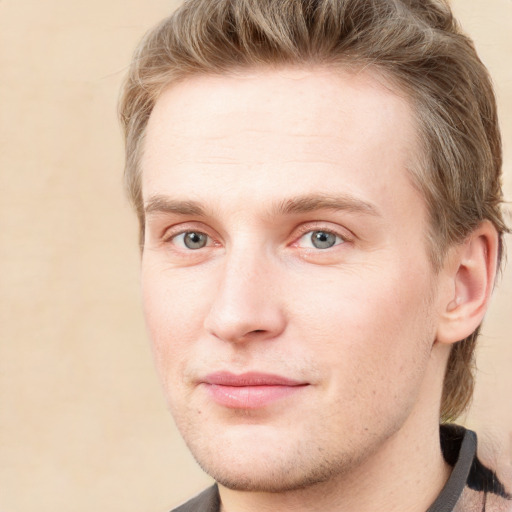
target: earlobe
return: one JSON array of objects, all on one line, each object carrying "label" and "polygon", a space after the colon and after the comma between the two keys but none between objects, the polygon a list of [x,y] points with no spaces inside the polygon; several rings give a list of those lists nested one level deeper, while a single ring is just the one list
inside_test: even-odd
[{"label": "earlobe", "polygon": [[450,284],[450,295],[442,312],[437,334],[437,341],[443,343],[450,344],[464,339],[476,330],[482,321],[493,289],[497,268],[498,246],[499,241],[497,231],[490,221],[484,221],[476,228],[460,246],[454,247],[452,257],[447,259],[452,270],[449,274]]}]

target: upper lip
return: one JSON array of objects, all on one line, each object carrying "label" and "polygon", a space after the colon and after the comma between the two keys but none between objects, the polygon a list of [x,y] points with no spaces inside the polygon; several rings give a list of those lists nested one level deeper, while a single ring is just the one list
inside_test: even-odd
[{"label": "upper lip", "polygon": [[201,380],[203,383],[224,386],[240,387],[249,386],[295,386],[306,385],[308,382],[299,381],[282,376],[274,374],[259,372],[247,372],[240,374],[236,374],[225,371],[219,371],[207,375]]}]

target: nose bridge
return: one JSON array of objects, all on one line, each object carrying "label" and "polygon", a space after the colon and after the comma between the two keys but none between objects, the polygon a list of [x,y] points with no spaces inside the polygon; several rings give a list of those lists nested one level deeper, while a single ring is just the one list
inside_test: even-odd
[{"label": "nose bridge", "polygon": [[256,292],[260,289],[253,287],[254,283],[259,281],[264,289],[265,283],[259,280],[263,269],[270,271],[270,267],[268,259],[262,247],[253,247],[248,240],[247,243],[241,244],[232,248],[229,252],[225,262],[223,277],[223,282],[228,291],[232,286],[234,291],[239,287],[252,287],[252,291]]},{"label": "nose bridge", "polygon": [[249,338],[260,337],[273,337],[278,335],[284,327],[284,316],[279,298],[276,293],[275,270],[263,247],[248,247],[241,243],[238,247],[232,247],[226,254],[219,277],[210,310],[205,322],[206,329],[219,338],[229,341],[242,341]]}]

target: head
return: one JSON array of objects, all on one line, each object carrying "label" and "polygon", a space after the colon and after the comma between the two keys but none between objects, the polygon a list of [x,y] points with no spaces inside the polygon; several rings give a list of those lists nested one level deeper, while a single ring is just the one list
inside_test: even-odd
[{"label": "head", "polygon": [[[126,138],[126,182],[129,194],[139,218],[142,245],[145,239],[146,215],[143,181],[144,159],[150,159],[147,136],[151,119],[156,117],[152,129],[155,134],[166,105],[175,92],[187,95],[193,112],[195,93],[209,94],[201,85],[192,85],[188,94],[185,90],[203,76],[220,96],[228,91],[215,81],[224,78],[226,83],[241,77],[249,98],[253,74],[270,77],[266,83],[273,84],[272,73],[292,73],[311,70],[331,76],[325,89],[335,97],[334,74],[341,72],[340,87],[351,87],[362,77],[368,77],[390,92],[408,113],[403,115],[412,122],[403,140],[408,140],[407,177],[424,209],[425,220],[421,232],[430,273],[433,277],[442,273],[451,250],[462,245],[483,223],[493,226],[499,240],[498,259],[501,252],[501,235],[506,230],[501,213],[501,146],[494,97],[489,77],[471,42],[459,29],[446,3],[440,0],[292,0],[284,2],[269,0],[190,0],[148,34],[135,55],[121,100],[121,116]],[[453,344],[446,364],[440,409],[441,420],[457,417],[470,401],[473,388],[473,356],[478,330],[476,325],[474,331]],[[417,307],[427,310],[435,290],[424,284],[425,295]],[[310,90],[301,92],[312,102],[311,87],[318,86],[307,72]],[[428,358],[427,344],[417,359]],[[283,92],[284,84],[277,79],[276,90]],[[294,105],[288,104],[290,116]]]},{"label": "head", "polygon": [[[149,33],[136,52],[124,90],[120,110],[126,138],[126,187],[139,219],[141,244],[144,238],[145,215],[143,206],[140,164],[147,124],[154,106],[164,89],[191,76],[205,74],[224,74],[257,66],[304,65],[317,64],[375,69],[408,98],[416,120],[420,152],[415,166],[410,168],[411,178],[421,194],[428,210],[429,224],[426,234],[433,269],[439,269],[448,247],[461,242],[482,220],[489,219],[500,233],[500,257],[502,232],[506,231],[501,212],[501,143],[494,96],[490,79],[471,42],[459,29],[446,3],[442,1],[303,1],[285,2],[239,0],[214,2],[197,0],[187,2],[170,17]],[[462,413],[470,401],[473,389],[473,356],[479,329],[454,346],[446,371],[441,410],[442,420],[453,419]]]}]

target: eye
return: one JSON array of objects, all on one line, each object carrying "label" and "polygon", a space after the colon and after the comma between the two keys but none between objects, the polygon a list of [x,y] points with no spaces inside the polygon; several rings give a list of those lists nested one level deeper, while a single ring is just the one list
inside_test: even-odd
[{"label": "eye", "polygon": [[328,249],[344,242],[345,240],[338,235],[329,231],[317,230],[313,231],[310,231],[304,234],[299,240],[298,245],[302,247],[320,249]]},{"label": "eye", "polygon": [[209,244],[209,236],[205,233],[194,231],[186,231],[172,237],[171,240],[174,244],[182,248],[192,250],[196,250],[201,249],[205,247]]}]

